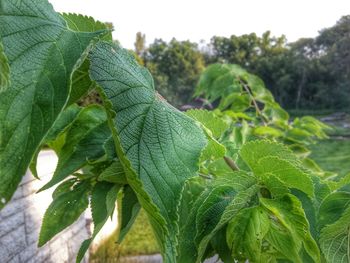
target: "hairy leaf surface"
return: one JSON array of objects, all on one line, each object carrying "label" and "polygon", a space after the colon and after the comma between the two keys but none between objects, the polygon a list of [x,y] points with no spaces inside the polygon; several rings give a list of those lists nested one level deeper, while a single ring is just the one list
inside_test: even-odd
[{"label": "hairy leaf surface", "polygon": [[[5,55],[2,43],[0,41],[0,93],[8,88],[10,79],[10,69],[6,55]],[[1,41],[1,37],[0,39]]]}]

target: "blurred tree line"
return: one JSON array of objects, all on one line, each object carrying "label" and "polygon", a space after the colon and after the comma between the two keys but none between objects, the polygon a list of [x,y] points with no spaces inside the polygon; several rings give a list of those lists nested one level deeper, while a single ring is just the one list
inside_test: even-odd
[{"label": "blurred tree line", "polygon": [[303,38],[289,44],[285,36],[275,37],[268,30],[261,37],[253,33],[240,36],[222,37],[214,36],[208,44],[202,45],[188,41],[180,41],[173,39],[168,43],[159,38],[146,47],[146,36],[140,33],[136,34],[135,52],[139,62],[145,65],[153,74],[157,88],[170,102],[177,106],[183,105],[191,101],[193,92],[200,74],[206,65],[213,63],[231,63],[238,64],[262,78],[277,100],[282,106],[288,109],[329,109],[336,110],[349,108],[350,102],[350,15],[341,18],[334,26],[321,30],[316,38]]}]

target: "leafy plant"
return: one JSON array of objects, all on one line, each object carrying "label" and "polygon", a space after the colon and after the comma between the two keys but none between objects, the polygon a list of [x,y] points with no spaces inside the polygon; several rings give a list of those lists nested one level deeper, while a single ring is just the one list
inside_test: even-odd
[{"label": "leafy plant", "polygon": [[[307,146],[317,139],[325,138],[328,127],[310,116],[290,121],[288,115],[276,102],[261,80],[235,65],[212,65],[203,73],[197,89],[197,95],[203,95],[213,102],[220,100],[215,111],[193,110],[183,113],[171,106],[155,89],[153,79],[148,70],[138,65],[132,54],[113,43],[108,26],[89,17],[72,14],[57,14],[46,0],[5,0],[0,3],[0,78],[0,192],[1,208],[9,201],[28,166],[36,176],[36,157],[42,147],[47,146],[55,151],[59,159],[56,170],[51,180],[41,190],[58,185],[53,194],[53,202],[46,211],[39,239],[40,247],[78,218],[89,205],[93,214],[94,231],[91,238],[84,241],[77,256],[79,263],[94,238],[117,207],[120,217],[120,243],[128,232],[141,207],[146,211],[158,242],[165,262],[200,262],[217,253],[224,262],[244,261],[257,262],[349,262],[348,232],[349,202],[348,177],[336,181],[309,159]],[[74,103],[92,89],[97,89],[104,104],[79,107]]]}]

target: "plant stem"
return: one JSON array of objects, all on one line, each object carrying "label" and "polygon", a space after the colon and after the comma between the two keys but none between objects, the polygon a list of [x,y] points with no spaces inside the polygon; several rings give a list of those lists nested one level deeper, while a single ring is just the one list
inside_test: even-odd
[{"label": "plant stem", "polygon": [[240,81],[243,87],[249,95],[251,98],[255,108],[258,116],[260,116],[262,121],[265,127],[266,125],[267,127],[267,123],[266,120],[261,111],[251,91],[249,87],[242,81]]},{"label": "plant stem", "polygon": [[232,159],[226,156],[225,155],[224,159],[227,165],[234,171],[239,171],[239,168],[238,167]]}]

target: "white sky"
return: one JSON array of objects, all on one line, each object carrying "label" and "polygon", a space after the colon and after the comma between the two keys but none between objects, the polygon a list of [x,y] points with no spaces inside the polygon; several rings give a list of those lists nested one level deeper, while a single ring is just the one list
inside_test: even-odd
[{"label": "white sky", "polygon": [[350,14],[350,0],[218,0],[212,1],[206,0],[87,0],[50,0],[57,12],[73,12],[92,16],[96,19],[106,22],[112,22],[115,28],[114,37],[118,39],[125,48],[133,48],[136,33],[140,31],[146,34],[147,44],[153,42],[154,38],[162,38],[167,41],[174,37],[180,40],[189,40],[198,42],[202,39],[208,42],[212,36],[229,36],[233,34],[238,35],[254,32],[260,35],[267,30],[272,30],[272,34],[278,36],[284,33],[290,42],[302,37],[315,37],[320,29],[332,26],[343,15]]}]

